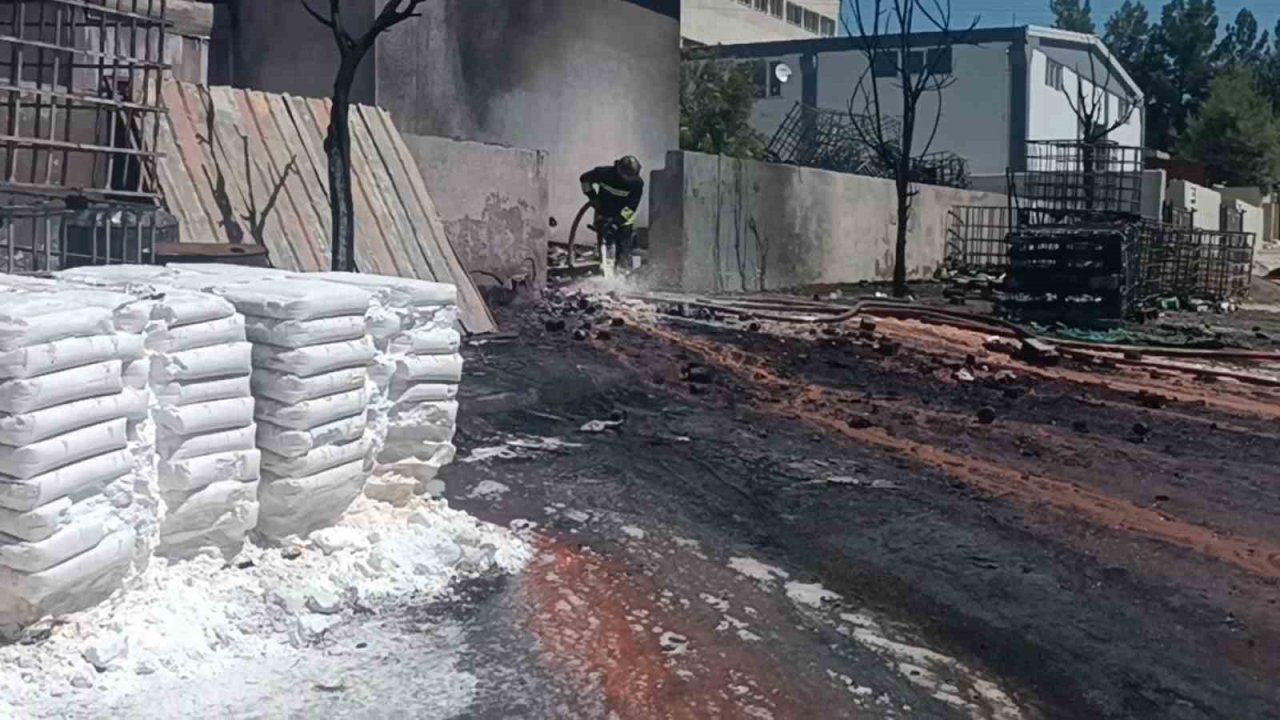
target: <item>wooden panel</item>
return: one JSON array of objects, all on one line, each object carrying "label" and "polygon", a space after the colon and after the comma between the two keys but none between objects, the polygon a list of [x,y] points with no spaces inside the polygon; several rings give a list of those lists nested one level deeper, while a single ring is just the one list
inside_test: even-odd
[{"label": "wooden panel", "polygon": [[[299,214],[308,222],[312,232],[311,243],[320,259],[320,268],[326,270],[331,266],[329,242],[331,220],[327,194],[323,179],[316,179],[325,173],[316,171],[302,134],[298,131],[284,96],[275,94],[254,92],[253,96],[262,98],[268,106],[271,121],[281,142],[280,153],[286,153],[296,164],[289,190]],[[263,123],[267,123],[268,118],[262,115]]]},{"label": "wooden panel", "polygon": [[296,253],[303,268],[308,271],[327,269],[322,253],[314,246],[317,233],[311,208],[307,204],[305,216],[299,209],[294,197],[302,194],[298,178],[296,157],[289,157],[271,116],[270,107],[261,93],[235,91],[242,125],[249,136],[250,148],[266,183],[267,201],[282,227],[285,241]]},{"label": "wooden panel", "polygon": [[165,81],[162,88],[163,98],[168,109],[176,151],[174,155],[175,163],[170,165],[176,176],[182,170],[194,190],[196,199],[210,227],[210,232],[217,242],[231,242],[208,185],[203,179],[203,168],[207,160],[203,145],[198,136],[191,112],[186,105],[184,92],[179,84]]},{"label": "wooden panel", "polygon": [[378,161],[392,179],[391,197],[405,215],[413,229],[413,246],[409,249],[414,253],[416,267],[420,268],[418,277],[437,280],[449,277],[447,263],[435,246],[435,239],[430,226],[430,221],[421,205],[411,193],[403,193],[402,189],[410,188],[410,179],[395,153],[395,149],[379,114],[383,111],[362,105],[359,109],[359,120],[372,139]]},{"label": "wooden panel", "polygon": [[361,106],[352,106],[349,121],[352,138],[352,148],[354,171],[366,193],[390,255],[397,267],[397,275],[409,277],[423,277],[423,272],[430,273],[429,268],[415,266],[406,248],[416,245],[415,233],[400,204],[393,196],[385,169],[361,118]]},{"label": "wooden panel", "polygon": [[[327,101],[221,88],[206,89],[186,83],[166,82],[163,91],[170,118],[160,125],[161,158],[158,174],[168,206],[183,225],[184,240],[195,242],[260,242],[268,248],[275,266],[296,270],[319,270],[329,267],[330,218],[327,158],[322,147],[330,115]],[[450,246],[416,164],[387,115],[374,107],[351,107],[354,218],[357,262],[361,271],[457,284],[462,324],[470,333],[490,332],[496,329],[481,297]]]},{"label": "wooden panel", "polygon": [[[158,116],[158,128],[157,143],[162,156],[157,161],[157,169],[160,183],[169,211],[178,217],[184,242],[214,243],[219,241],[216,232],[202,206],[196,189],[185,167],[182,151],[178,148],[170,115]],[[154,118],[146,123],[157,122]]]},{"label": "wooden panel", "polygon": [[[355,250],[357,265],[360,271],[388,275],[399,275],[398,269],[388,251],[386,239],[382,234],[382,229],[377,217],[370,205],[358,176],[353,171],[351,180],[354,210],[354,222]],[[329,120],[329,110],[325,100],[317,99],[309,99],[307,104],[318,129],[327,127]]]},{"label": "wooden panel", "polygon": [[229,244],[253,243],[253,236],[245,219],[248,215],[242,188],[243,182],[234,171],[233,164],[225,153],[223,133],[218,132],[217,121],[212,98],[202,87],[181,83],[177,85],[181,99],[195,132],[201,159],[198,174],[193,178],[196,185],[203,188],[210,199],[211,206],[206,210],[224,232]]},{"label": "wooden panel", "polygon": [[289,239],[271,200],[272,187],[263,173],[251,148],[248,133],[241,124],[234,89],[227,87],[216,87],[207,89],[214,108],[214,125],[226,163],[226,175],[233,179],[244,207],[242,219],[249,232],[246,242],[267,246],[276,267],[303,272],[308,269],[301,252]]}]

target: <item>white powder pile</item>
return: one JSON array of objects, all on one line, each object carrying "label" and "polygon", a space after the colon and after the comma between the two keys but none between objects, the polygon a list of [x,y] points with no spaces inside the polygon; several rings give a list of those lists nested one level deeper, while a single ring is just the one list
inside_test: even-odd
[{"label": "white powder pile", "polygon": [[213,553],[174,565],[158,559],[147,574],[100,605],[35,629],[48,635],[32,643],[0,647],[0,717],[65,717],[71,708],[107,705],[143,695],[156,684],[174,680],[216,681],[221,673],[245,673],[246,668],[275,666],[321,650],[310,646],[329,630],[361,613],[384,611],[439,596],[457,579],[492,571],[517,572],[532,555],[531,546],[507,530],[480,522],[466,513],[450,509],[444,501],[418,498],[402,509],[361,498],[338,526],[315,532],[305,543],[283,549],[250,545],[229,565]]}]

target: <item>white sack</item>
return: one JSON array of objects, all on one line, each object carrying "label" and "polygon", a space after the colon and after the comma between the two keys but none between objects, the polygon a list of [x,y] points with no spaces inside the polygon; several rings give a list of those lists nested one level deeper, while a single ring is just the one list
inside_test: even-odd
[{"label": "white sack", "polygon": [[190,382],[173,382],[153,388],[158,404],[177,407],[228,399],[251,397],[250,378],[245,376]]},{"label": "white sack", "polygon": [[259,479],[262,453],[255,449],[217,453],[179,460],[162,460],[159,465],[160,489],[165,492],[191,492],[221,481],[247,482]]},{"label": "white sack", "polygon": [[160,327],[149,333],[146,340],[146,347],[154,352],[170,353],[246,341],[245,319],[237,314],[231,316],[203,322],[175,327]]},{"label": "white sack", "polygon": [[448,355],[422,355],[401,357],[396,360],[396,368],[392,377],[393,384],[428,383],[460,383],[462,378],[463,358],[458,353]]},{"label": "white sack", "polygon": [[[379,462],[375,467],[376,472],[392,471],[397,474],[413,477],[421,483],[434,479],[442,467],[452,462],[456,454],[456,447],[447,441],[439,443],[416,443],[411,449],[407,446],[392,449],[379,456]],[[397,457],[395,453],[399,450],[409,450]]]},{"label": "white sack", "polygon": [[64,339],[0,353],[0,378],[28,378],[114,359],[135,360],[144,358],[143,337],[129,333]]},{"label": "white sack", "polygon": [[187,381],[249,375],[252,369],[252,344],[243,342],[158,355],[154,356],[151,369],[151,383],[160,385],[176,381]]},{"label": "white sack", "polygon": [[191,494],[165,493],[166,511],[160,527],[161,546],[166,546],[168,537],[206,530],[215,524],[221,515],[236,511],[238,505],[257,504],[258,481],[243,482],[227,480],[213,483]]},{"label": "white sack", "polygon": [[122,372],[122,383],[126,387],[138,390],[146,389],[149,383],[151,359],[145,359],[133,360],[123,363]]},{"label": "white sack", "polygon": [[0,444],[16,447],[31,444],[80,428],[118,418],[135,419],[147,413],[147,399],[145,393],[127,389],[114,395],[86,399],[68,403],[24,414],[0,415]]},{"label": "white sack", "polygon": [[368,373],[364,367],[358,367],[339,370],[309,377],[302,377],[278,371],[258,369],[253,371],[251,383],[253,395],[268,398],[284,403],[295,403],[362,388],[367,384]]},{"label": "white sack", "polygon": [[125,333],[135,334],[143,332],[150,318],[151,310],[149,301],[140,300],[134,295],[107,290],[73,289],[64,286],[56,291],[56,297],[87,307],[93,307],[105,309],[111,312],[115,329]]},{"label": "white sack", "polygon": [[313,280],[291,278],[286,280],[267,279],[245,284],[236,284],[218,288],[218,293],[231,301],[242,314],[285,320],[301,320],[350,315],[363,316],[370,304],[372,295],[358,288],[338,286]]},{"label": "white sack", "polygon": [[47,614],[63,614],[90,607],[104,599],[119,587],[130,564],[135,538],[132,528],[124,528],[106,537],[93,548],[65,562],[39,573],[24,573],[0,567],[0,633],[9,634]]},{"label": "white sack", "polygon": [[414,406],[426,403],[437,403],[456,399],[459,385],[451,384],[418,383],[411,386],[397,394],[392,393],[393,406]]},{"label": "white sack", "polygon": [[300,457],[317,448],[327,444],[339,444],[351,442],[362,437],[367,426],[366,418],[362,415],[344,419],[308,430],[292,430],[265,423],[259,424],[257,442],[259,447],[285,457]]},{"label": "white sack", "polygon": [[219,453],[255,449],[256,425],[250,425],[246,427],[190,437],[164,436],[157,439],[157,453],[162,459],[179,460]]},{"label": "white sack", "polygon": [[403,307],[424,306],[457,305],[458,293],[455,285],[400,277],[342,272],[327,272],[315,276],[326,281],[357,286],[372,292],[385,304]]},{"label": "white sack", "polygon": [[48,538],[33,543],[0,536],[0,566],[27,573],[37,573],[62,563],[96,546],[106,535],[107,518],[105,511],[90,515],[61,529]]},{"label": "white sack", "polygon": [[461,336],[459,332],[451,328],[438,328],[424,327],[410,330],[391,338],[387,348],[387,352],[408,355],[446,355],[458,352],[461,344]]},{"label": "white sack", "polygon": [[245,328],[248,339],[252,342],[286,348],[297,348],[359,339],[366,334],[365,319],[360,314],[307,320],[282,320],[247,315]]},{"label": "white sack", "polygon": [[372,444],[369,438],[363,437],[357,440],[343,444],[329,444],[314,449],[304,455],[296,457],[285,457],[269,451],[262,452],[262,472],[264,477],[272,480],[283,478],[300,478],[319,473],[337,466],[364,460],[370,449]]},{"label": "white sack", "polygon": [[125,419],[117,419],[80,429],[30,445],[19,448],[0,446],[0,474],[16,479],[29,479],[86,458],[93,457],[124,448],[127,442]]},{"label": "white sack", "polygon": [[157,550],[158,554],[171,559],[186,559],[202,553],[210,548],[220,550],[225,558],[230,558],[242,551],[248,532],[258,525],[259,511],[258,503],[247,500],[235,503],[223,509],[209,526],[182,532],[172,532],[164,537]]},{"label": "white sack", "polygon": [[121,360],[111,360],[103,362],[30,378],[15,378],[0,383],[0,412],[23,413],[97,396],[117,394],[123,389],[122,364]]},{"label": "white sack", "polygon": [[0,534],[8,535],[26,541],[38,541],[49,537],[70,522],[75,504],[70,498],[64,497],[28,511],[18,511],[0,507]]},{"label": "white sack", "polygon": [[317,529],[335,524],[363,489],[366,474],[359,460],[304,478],[275,480],[261,483],[259,490],[259,515],[258,532],[269,538],[280,538],[292,535],[304,535]]},{"label": "white sack", "polygon": [[369,405],[369,393],[363,388],[293,404],[282,403],[269,399],[259,399],[255,412],[255,418],[284,428],[304,430],[320,426],[340,419],[363,414]]},{"label": "white sack", "polygon": [[356,340],[340,342],[295,349],[286,349],[263,345],[254,346],[252,352],[253,365],[255,369],[269,369],[303,377],[308,377],[347,368],[367,366],[374,356],[376,351],[370,338],[363,337]]},{"label": "white sack", "polygon": [[254,409],[254,400],[250,397],[241,397],[176,407],[164,405],[156,410],[155,417],[157,424],[166,431],[184,437],[211,433],[223,430],[245,427],[253,423]]},{"label": "white sack", "polygon": [[163,299],[153,311],[153,319],[162,322],[171,329],[196,324],[206,323],[234,316],[236,312],[234,306],[226,300],[208,293],[185,290],[166,290]]},{"label": "white sack", "polygon": [[31,511],[64,497],[75,495],[87,488],[100,487],[130,473],[133,459],[129,450],[122,449],[102,454],[26,480],[0,475],[0,506],[20,512]]},{"label": "white sack", "polygon": [[21,294],[12,299],[7,298],[0,305],[0,351],[9,351],[22,347],[56,341],[66,338],[113,334],[115,329],[111,311],[101,307],[88,307],[57,295],[33,294]]}]

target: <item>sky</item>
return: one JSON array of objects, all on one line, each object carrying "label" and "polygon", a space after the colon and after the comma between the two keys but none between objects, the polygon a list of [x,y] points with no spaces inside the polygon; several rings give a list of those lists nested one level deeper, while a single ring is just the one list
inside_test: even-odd
[{"label": "sky", "polygon": [[[1049,9],[1049,0],[952,0],[953,25],[965,27],[976,17],[980,19],[979,25],[985,27],[1021,26],[1026,24],[1051,26],[1054,18]],[[1218,13],[1220,31],[1233,21],[1240,9],[1248,7],[1257,19],[1261,30],[1274,30],[1280,15],[1280,0],[1221,0],[1215,3]],[[1121,5],[1123,0],[1095,0],[1092,4],[1092,16],[1100,34],[1107,18]],[[1152,20],[1159,20],[1161,8],[1167,0],[1147,0],[1145,4]]]}]

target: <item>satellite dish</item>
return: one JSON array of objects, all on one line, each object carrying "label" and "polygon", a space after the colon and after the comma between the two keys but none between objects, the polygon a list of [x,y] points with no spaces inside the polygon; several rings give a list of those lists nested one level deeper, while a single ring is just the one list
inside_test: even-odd
[{"label": "satellite dish", "polygon": [[787,83],[791,77],[793,73],[792,69],[786,63],[780,62],[775,65],[774,73],[777,80],[782,83]]}]

